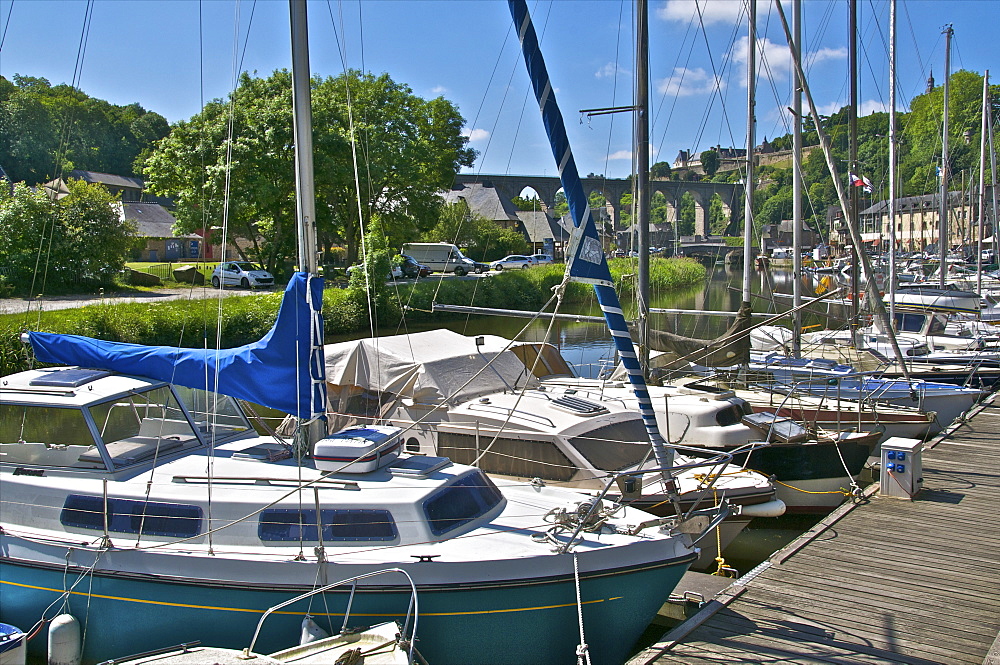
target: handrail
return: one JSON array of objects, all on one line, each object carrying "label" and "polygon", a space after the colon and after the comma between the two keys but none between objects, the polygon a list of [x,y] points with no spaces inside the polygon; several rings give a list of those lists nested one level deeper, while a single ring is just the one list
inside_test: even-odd
[{"label": "handrail", "polygon": [[[302,594],[270,608],[265,611],[258,623],[253,637],[249,646],[244,649],[243,656],[249,658],[260,632],[263,623],[269,615],[275,611],[315,595],[348,583],[355,583],[361,580],[383,574],[396,572],[406,576],[411,588],[411,598],[410,607],[413,613],[413,625],[410,633],[408,661],[412,663],[415,646],[415,638],[419,613],[416,586],[409,574],[405,570],[398,568],[390,568],[370,572],[335,582]],[[405,624],[402,629],[404,638],[409,625],[410,615],[408,610]],[[345,626],[348,618],[349,610],[345,615]],[[352,588],[352,597],[355,592]]]},{"label": "handrail", "polygon": [[[730,462],[734,456],[730,453],[717,452],[712,457],[695,462],[667,467],[654,467],[610,474],[606,485],[591,504],[588,511],[579,521],[575,529],[567,542],[558,548],[559,553],[565,553],[570,549],[577,539],[614,484],[621,478],[631,477],[636,478],[651,473],[668,473],[672,476],[679,471],[707,466],[716,466]],[[698,504],[696,501],[690,510],[683,514],[678,510],[676,517],[678,521],[685,521],[693,515]],[[684,446],[670,445],[673,451],[686,450],[693,452],[704,453],[706,449]],[[728,502],[724,506],[720,506],[720,511],[728,515]],[[706,487],[710,488],[715,481],[714,477]],[[721,520],[712,520],[714,524]]]}]

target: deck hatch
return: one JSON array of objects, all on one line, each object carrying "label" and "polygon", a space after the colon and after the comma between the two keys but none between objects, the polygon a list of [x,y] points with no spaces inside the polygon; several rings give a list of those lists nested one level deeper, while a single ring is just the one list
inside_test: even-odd
[{"label": "deck hatch", "polygon": [[35,378],[30,381],[29,385],[43,387],[66,388],[76,388],[104,377],[109,376],[111,372],[99,369],[81,368],[69,368],[51,372]]},{"label": "deck hatch", "polygon": [[566,394],[552,400],[553,405],[563,409],[580,415],[591,416],[608,413],[608,409],[602,405],[585,399]]}]

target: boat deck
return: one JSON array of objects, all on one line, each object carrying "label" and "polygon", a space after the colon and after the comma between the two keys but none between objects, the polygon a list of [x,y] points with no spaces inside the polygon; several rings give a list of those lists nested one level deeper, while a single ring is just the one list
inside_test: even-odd
[{"label": "boat deck", "polygon": [[1000,529],[1000,404],[995,396],[926,446],[923,454],[924,490],[913,500],[879,497],[876,484],[866,490],[867,501],[842,507],[709,601],[695,614],[629,661],[629,665],[716,663],[879,663],[1000,665],[1000,566],[998,560]]}]

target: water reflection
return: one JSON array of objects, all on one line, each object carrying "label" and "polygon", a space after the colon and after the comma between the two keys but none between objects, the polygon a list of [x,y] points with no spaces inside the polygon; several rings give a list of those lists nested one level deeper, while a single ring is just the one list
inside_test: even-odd
[{"label": "water reflection", "polygon": [[[460,319],[443,320],[439,323],[408,325],[406,330],[413,332],[437,328],[445,328],[469,336],[489,334],[532,341],[549,341],[559,348],[568,361],[574,365],[582,376],[596,377],[600,368],[614,362],[614,346],[604,323],[550,321],[542,317],[529,323],[528,319],[497,316],[477,316]],[[732,317],[700,314],[705,311],[737,312],[742,298],[742,272],[723,265],[710,267],[705,283],[694,287],[662,294],[651,294],[651,307],[690,310],[691,314],[651,314],[650,323],[654,328],[692,337],[707,339],[722,335],[732,322]],[[790,298],[773,298],[774,293],[791,295],[793,288],[791,270],[774,269],[755,272],[751,289],[753,311],[772,314],[791,307]],[[600,310],[595,300],[566,306],[563,312],[599,317]],[[803,316],[803,326],[826,326],[828,318],[806,311]],[[802,283],[803,298],[814,297],[818,280],[807,274]],[[627,318],[634,318],[637,309],[634,298],[623,298],[623,307]],[[381,335],[394,334],[398,331],[381,331]],[[327,341],[339,341],[356,337],[352,336]],[[783,319],[781,325],[789,325],[789,319]]]}]

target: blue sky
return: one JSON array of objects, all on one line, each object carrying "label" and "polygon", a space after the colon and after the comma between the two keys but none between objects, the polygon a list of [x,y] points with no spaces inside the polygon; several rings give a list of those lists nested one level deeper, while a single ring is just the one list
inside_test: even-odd
[{"label": "blue sky", "polygon": [[[138,103],[174,121],[190,118],[205,100],[224,97],[232,87],[236,70],[256,71],[263,76],[290,65],[287,8],[285,0],[94,0],[84,41],[88,3],[83,0],[0,0],[0,74],[41,76],[53,83],[75,83],[88,94],[118,104]],[[466,129],[480,155],[473,170],[485,173],[556,174],[511,29],[507,4],[501,0],[309,0],[311,66],[314,74],[337,75],[345,66],[390,75],[424,98],[442,95],[457,104],[467,123]],[[717,144],[741,146],[745,144],[746,90],[745,84],[746,8],[740,0],[650,0],[651,143],[654,161],[672,161],[680,149],[700,151]],[[579,109],[631,104],[634,64],[632,1],[626,0],[557,0],[529,3],[580,171],[622,178],[631,172],[631,117],[626,114],[581,119]],[[899,105],[923,91],[930,67],[939,83],[944,69],[943,24],[955,26],[951,69],[1000,69],[995,43],[1000,4],[997,0],[899,0]],[[845,1],[803,0],[809,83],[822,113],[838,109],[847,99],[847,5]],[[787,132],[791,66],[774,3],[758,0],[759,71],[757,140]],[[859,0],[862,113],[887,105],[888,1]],[[86,42],[81,64],[77,58],[81,41]],[[790,0],[783,3],[790,17]]]}]

